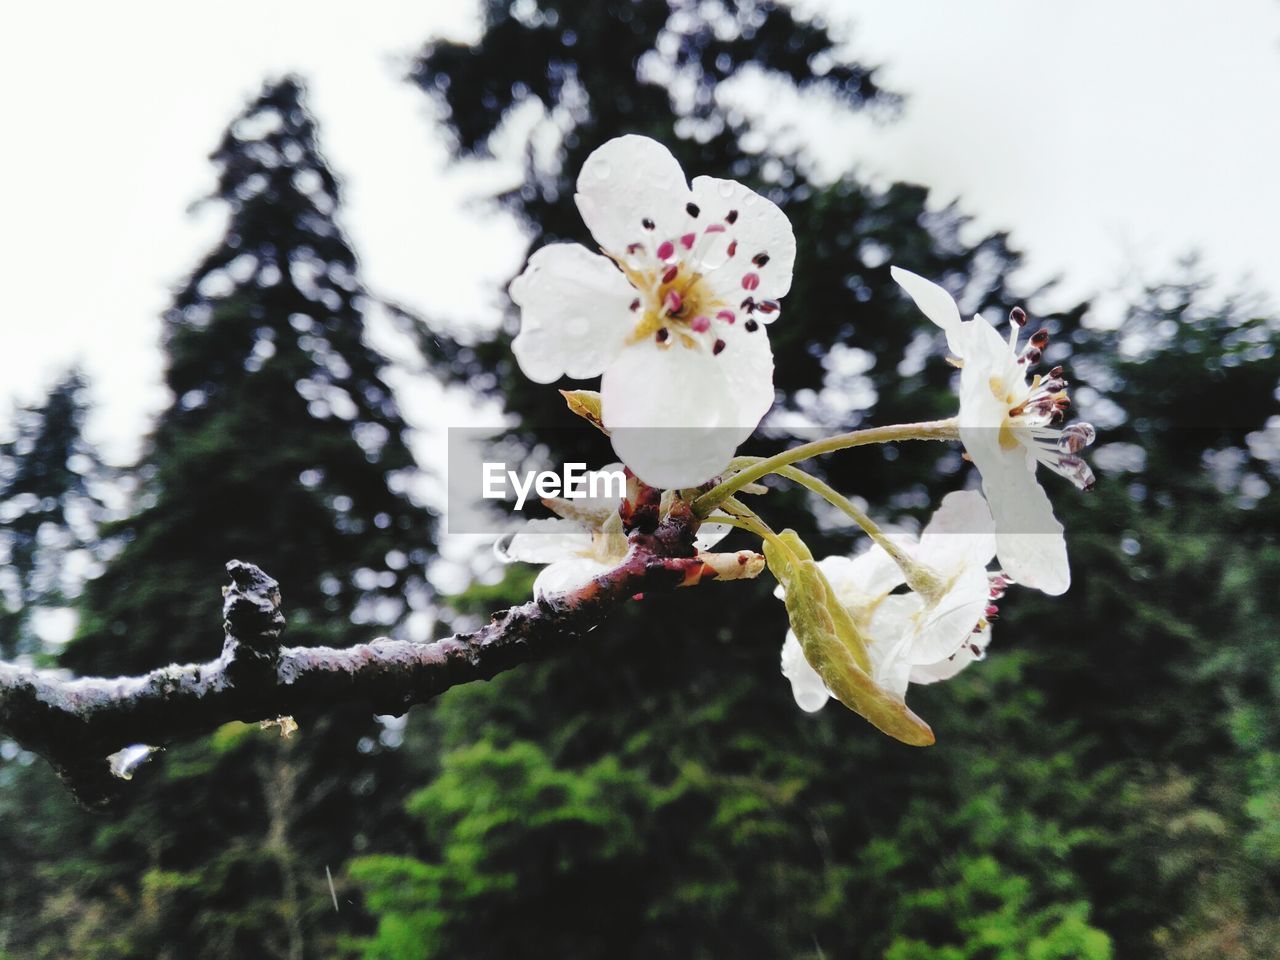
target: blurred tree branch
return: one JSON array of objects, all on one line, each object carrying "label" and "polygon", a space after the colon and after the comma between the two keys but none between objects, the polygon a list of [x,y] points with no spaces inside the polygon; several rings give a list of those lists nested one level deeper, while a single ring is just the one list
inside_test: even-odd
[{"label": "blurred tree branch", "polygon": [[[140,743],[154,747],[203,735],[230,721],[271,721],[297,713],[314,714],[338,704],[365,704],[373,714],[401,714],[459,684],[486,679],[526,662],[547,657],[583,638],[626,600],[642,593],[694,585],[702,580],[738,576],[730,564],[703,561],[692,546],[696,522],[686,507],[658,522],[655,515],[632,517],[628,554],[617,566],[575,591],[534,600],[495,614],[479,629],[430,642],[382,638],[345,648],[280,646],[285,621],[277,582],[254,565],[234,560],[226,564],[233,583],[224,589],[224,646],[220,656],[209,663],[167,666],[136,677],[70,679],[53,672],[0,663],[0,733],[48,760],[81,803],[99,809],[118,799],[125,783],[109,769],[109,755]],[[742,575],[754,575],[762,564],[756,554],[739,553]]]}]

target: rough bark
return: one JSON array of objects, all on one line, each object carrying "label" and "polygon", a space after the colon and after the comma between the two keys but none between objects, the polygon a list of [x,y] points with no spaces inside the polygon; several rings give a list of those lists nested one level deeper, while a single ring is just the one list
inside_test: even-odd
[{"label": "rough bark", "polygon": [[[630,551],[616,567],[575,591],[531,602],[497,613],[480,629],[427,643],[383,638],[345,648],[280,646],[284,622],[278,583],[254,565],[233,560],[226,566],[233,582],[223,590],[225,642],[220,657],[207,663],[167,666],[138,677],[69,678],[62,674],[0,663],[0,733],[48,760],[78,799],[88,807],[105,807],[127,787],[109,768],[108,756],[130,745],[159,746],[209,733],[228,721],[267,721],[296,714],[313,715],[337,704],[362,704],[375,714],[400,714],[458,684],[487,679],[523,663],[548,657],[578,642],[622,603],[639,594],[669,589],[727,575],[723,557],[707,563],[693,552],[694,519],[685,511],[660,522],[631,517]],[[758,570],[757,554],[739,554],[744,569]]]}]

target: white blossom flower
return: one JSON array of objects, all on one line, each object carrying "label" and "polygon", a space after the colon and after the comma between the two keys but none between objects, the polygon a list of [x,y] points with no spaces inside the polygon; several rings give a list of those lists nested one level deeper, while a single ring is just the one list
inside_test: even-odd
[{"label": "white blossom flower", "polygon": [[[534,596],[539,598],[576,589],[614,568],[626,557],[629,546],[619,511],[623,498],[584,497],[571,499],[548,499],[543,502],[560,516],[526,521],[521,529],[498,540],[494,545],[495,555],[503,562],[525,562],[546,565],[535,580],[533,587]],[[730,525],[713,523],[702,523],[695,537],[694,548],[701,553],[707,551],[731,531]],[[601,472],[610,473],[624,469],[620,463],[603,468]]]},{"label": "white blossom flower", "polygon": [[776,205],[735,181],[699,176],[690,185],[677,161],[664,146],[646,137],[627,135],[605,143],[588,157],[578,178],[575,201],[603,256],[575,244],[553,244],[536,251],[509,291],[521,312],[521,327],[512,347],[522,371],[536,382],[601,377],[602,417],[618,455],[646,484],[661,488],[694,487],[719,473],[773,403],[773,358],[763,325],[778,316],[778,300],[790,287],[796,247],[790,223]]},{"label": "white blossom flower", "polygon": [[[902,570],[885,549],[876,544],[855,558],[829,557],[818,562],[838,600],[868,641],[868,652],[874,682],[901,699],[910,683],[932,683],[955,675],[973,660],[983,657],[990,636],[989,619],[995,616],[994,600],[1002,596],[1010,581],[1002,574],[988,572],[987,567],[995,554],[994,523],[983,496],[975,491],[948,493],[917,541],[900,535],[893,538],[897,546],[933,578],[927,593],[894,591],[906,581]],[[810,712],[822,708],[829,694],[821,679],[805,659],[797,638],[789,631],[782,653],[782,673],[790,680],[797,705]]]},{"label": "white blossom flower", "polygon": [[1094,485],[1093,473],[1078,454],[1095,439],[1094,427],[1081,421],[1059,428],[1069,403],[1061,366],[1027,380],[1049,339],[1048,330],[1040,328],[1020,351],[1017,337],[1027,317],[1019,307],[1011,314],[1011,334],[1006,341],[983,316],[963,322],[954,299],[940,286],[895,266],[891,274],[927,316],[945,332],[949,349],[961,368],[958,424],[962,443],[982,476],[982,485],[995,519],[997,549],[1002,566],[1021,584],[1057,595],[1069,589],[1070,577],[1063,529],[1034,473],[1040,463],[1086,490]]}]

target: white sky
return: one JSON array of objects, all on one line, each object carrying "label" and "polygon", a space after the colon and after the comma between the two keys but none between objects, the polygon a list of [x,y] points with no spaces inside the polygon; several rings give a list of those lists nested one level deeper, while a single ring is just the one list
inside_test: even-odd
[{"label": "white sky", "polygon": [[[218,235],[222,222],[212,207],[193,218],[185,209],[213,186],[207,154],[263,77],[295,69],[308,79],[326,153],[346,184],[345,218],[371,288],[433,313],[473,317],[497,301],[502,282],[516,269],[524,245],[509,221],[479,214],[474,201],[513,178],[514,166],[448,170],[422,95],[400,79],[406,57],[434,32],[475,35],[470,4],[398,0],[358,5],[316,0],[224,0],[213,10],[148,0],[123,7],[87,2],[24,5],[8,11],[0,28],[0,107],[6,146],[0,158],[0,418],[8,398],[35,399],[62,367],[78,358],[89,370],[99,405],[90,433],[114,460],[132,457],[150,416],[165,404],[156,337],[169,293]],[[1197,246],[1230,282],[1251,271],[1258,286],[1278,295],[1274,226],[1280,219],[1280,121],[1280,4],[1272,0],[1085,0],[1054,4],[996,0],[808,0],[839,18],[854,20],[853,49],[887,66],[881,80],[910,97],[904,119],[891,126],[800,119],[799,134],[815,138],[829,164],[852,162],[869,175],[920,181],[937,188],[939,204],[958,196],[983,230],[1003,228],[1031,255],[1027,283],[1061,273],[1070,279],[1061,296],[1085,294],[1134,275],[1158,277],[1179,254]],[[763,121],[774,129],[798,114],[776,107]]]}]

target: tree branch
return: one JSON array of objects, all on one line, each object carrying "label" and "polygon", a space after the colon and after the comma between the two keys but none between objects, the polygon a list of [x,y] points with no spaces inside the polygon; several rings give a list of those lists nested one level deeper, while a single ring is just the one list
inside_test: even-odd
[{"label": "tree branch", "polygon": [[224,588],[225,643],[220,657],[208,663],[164,667],[138,677],[68,679],[62,674],[0,663],[0,733],[48,760],[82,804],[104,808],[120,795],[124,782],[110,771],[107,756],[134,744],[157,746],[197,737],[233,720],[251,722],[325,710],[339,704],[363,704],[374,714],[401,714],[458,684],[487,679],[520,664],[549,656],[583,638],[624,601],[639,594],[693,585],[701,580],[756,575],[764,562],[756,553],[699,557],[692,546],[696,521],[686,509],[631,532],[629,553],[617,566],[577,590],[534,601],[497,613],[480,629],[427,643],[383,638],[345,648],[279,646],[284,623],[278,583],[254,565],[233,560],[227,566],[233,584]]}]

